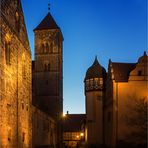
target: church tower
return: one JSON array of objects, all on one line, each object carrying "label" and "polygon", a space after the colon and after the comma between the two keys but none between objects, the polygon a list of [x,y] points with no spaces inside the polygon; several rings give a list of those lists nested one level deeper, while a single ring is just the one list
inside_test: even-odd
[{"label": "church tower", "polygon": [[[63,47],[62,49],[63,37],[61,31],[59,27],[49,12],[46,16],[41,22],[34,30],[35,38],[35,58],[33,76],[33,91],[34,95],[33,99],[33,103],[56,120],[58,127],[58,132],[60,132],[60,126],[59,126],[63,110]],[[61,138],[59,138],[58,141],[59,142]],[[60,135],[60,133],[57,134]]]},{"label": "church tower", "polygon": [[86,106],[86,124],[87,132],[86,139],[88,147],[91,146],[101,146],[103,143],[103,102],[105,87],[106,72],[104,68],[100,65],[96,57],[94,62],[92,66],[87,70],[84,82],[85,84],[85,88]]}]

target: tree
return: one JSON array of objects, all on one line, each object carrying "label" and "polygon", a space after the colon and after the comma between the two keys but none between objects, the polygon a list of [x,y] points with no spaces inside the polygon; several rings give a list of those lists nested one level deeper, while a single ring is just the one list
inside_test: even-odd
[{"label": "tree", "polygon": [[147,141],[147,108],[147,102],[146,98],[139,98],[135,96],[134,97],[130,96],[132,97],[129,97],[130,101],[128,101],[127,106],[127,111],[125,116],[125,120],[126,126],[128,126],[130,130],[130,131],[126,138],[126,142],[131,143],[129,144],[134,144],[134,145],[142,147],[146,147]]}]

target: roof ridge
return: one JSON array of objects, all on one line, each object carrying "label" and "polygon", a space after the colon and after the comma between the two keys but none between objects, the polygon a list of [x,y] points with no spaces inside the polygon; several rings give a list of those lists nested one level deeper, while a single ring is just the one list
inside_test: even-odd
[{"label": "roof ridge", "polygon": [[49,11],[47,14],[39,24],[34,30],[34,31],[37,30],[51,29],[61,29],[59,27],[50,13]]}]

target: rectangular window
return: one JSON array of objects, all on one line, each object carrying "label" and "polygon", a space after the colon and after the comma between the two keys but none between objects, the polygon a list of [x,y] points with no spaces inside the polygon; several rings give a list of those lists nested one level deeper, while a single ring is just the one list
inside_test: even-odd
[{"label": "rectangular window", "polygon": [[6,64],[10,64],[10,43],[6,42],[5,45],[5,54]]},{"label": "rectangular window", "polygon": [[22,140],[24,143],[25,139],[25,133],[23,131],[22,136]]},{"label": "rectangular window", "polygon": [[140,69],[138,72],[138,76],[141,76],[142,75],[142,71]]}]

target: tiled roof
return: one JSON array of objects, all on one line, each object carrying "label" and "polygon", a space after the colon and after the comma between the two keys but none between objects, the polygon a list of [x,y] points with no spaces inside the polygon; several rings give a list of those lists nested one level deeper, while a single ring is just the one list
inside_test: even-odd
[{"label": "tiled roof", "polygon": [[85,121],[86,115],[84,114],[66,114],[66,115],[63,120],[63,128],[64,132],[77,132],[81,130],[81,127],[82,125]]},{"label": "tiled roof", "polygon": [[46,16],[41,22],[34,30],[34,31],[37,30],[51,29],[59,29],[59,28],[55,21],[49,12]]},{"label": "tiled roof", "polygon": [[135,68],[136,64],[137,63],[120,63],[112,62],[112,65],[114,77],[116,82],[127,82],[128,80],[129,75],[131,71]]},{"label": "tiled roof", "polygon": [[96,57],[94,62],[91,67],[89,67],[86,73],[85,80],[87,79],[96,78],[102,78],[106,77],[106,72],[105,68],[100,65],[97,59],[97,57]]}]

